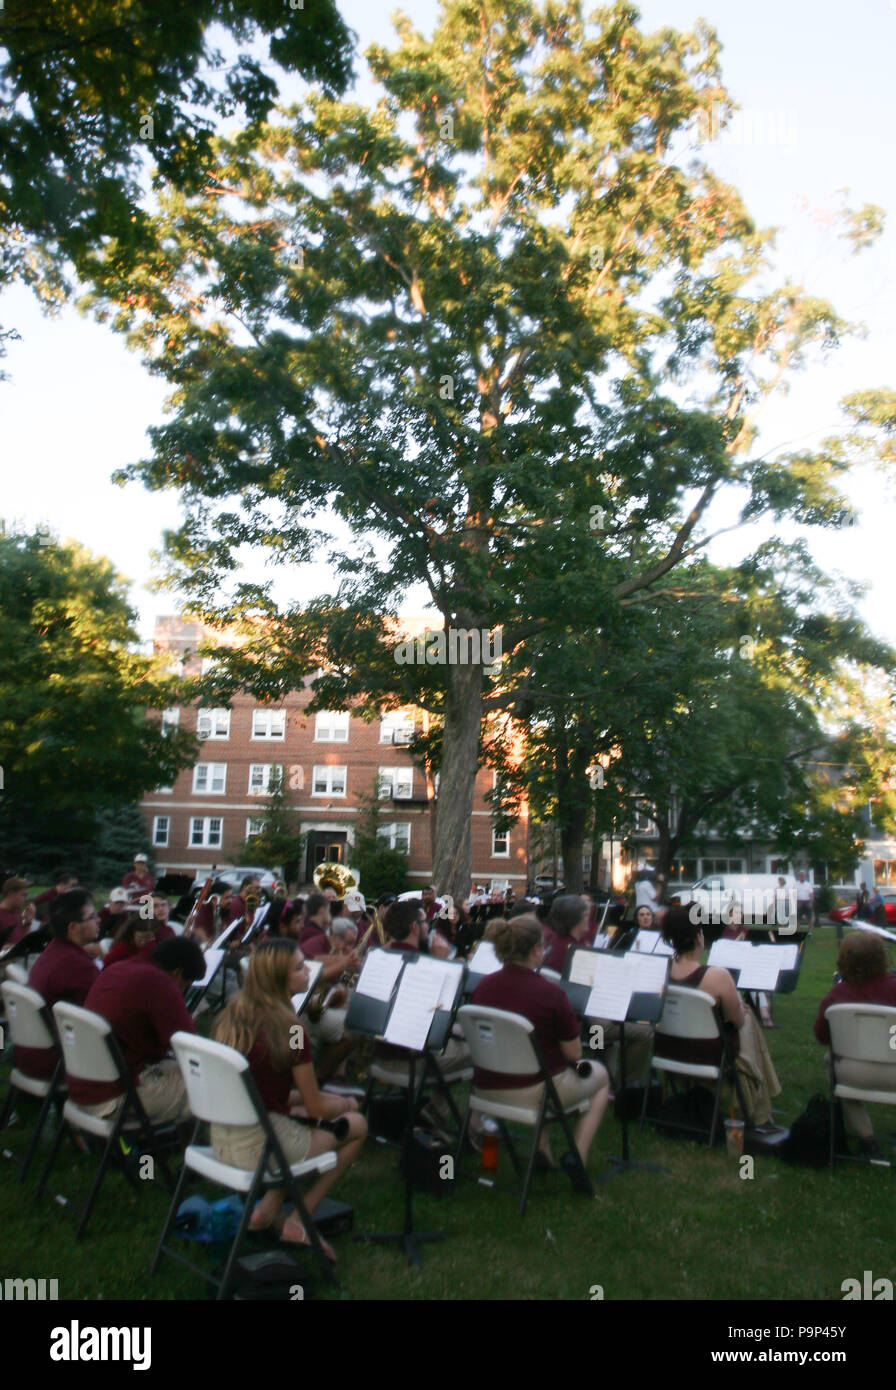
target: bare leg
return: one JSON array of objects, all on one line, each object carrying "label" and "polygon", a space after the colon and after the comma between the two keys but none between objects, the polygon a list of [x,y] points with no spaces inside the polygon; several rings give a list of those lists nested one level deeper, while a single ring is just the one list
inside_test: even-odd
[{"label": "bare leg", "polygon": [[337,1148],[337,1163],[336,1167],[321,1175],[308,1190],[304,1198],[307,1210],[311,1215],[336,1181],[355,1160],[367,1135],[367,1123],[365,1117],[355,1111],[346,1116],[349,1126],[349,1137],[340,1145],[334,1145],[334,1136],[325,1131],[316,1131],[312,1136],[311,1154],[313,1155]]},{"label": "bare leg", "polygon": [[589,1150],[606,1109],[609,1098],[609,1081],[605,1073],[602,1085],[592,1098],[588,1111],[583,1114],[577,1123],[574,1132],[575,1143],[583,1163],[587,1163]]}]

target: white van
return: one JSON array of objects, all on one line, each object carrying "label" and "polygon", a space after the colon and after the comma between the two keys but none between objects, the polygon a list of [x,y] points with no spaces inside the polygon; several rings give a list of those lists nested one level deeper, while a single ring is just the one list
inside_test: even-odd
[{"label": "white van", "polygon": [[[701,920],[708,923],[730,925],[732,905],[740,906],[745,926],[764,924],[781,928],[795,926],[797,913],[796,900],[796,880],[794,875],[717,873],[706,876],[677,896],[682,905],[699,904]],[[780,878],[784,879],[783,887],[779,883]]]}]

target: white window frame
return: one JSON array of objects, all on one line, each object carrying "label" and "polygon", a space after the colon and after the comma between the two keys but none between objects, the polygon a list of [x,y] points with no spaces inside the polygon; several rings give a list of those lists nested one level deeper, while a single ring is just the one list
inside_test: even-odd
[{"label": "white window frame", "polygon": [[161,731],[163,737],[167,737],[170,729],[178,727],[180,718],[180,707],[174,707],[162,712],[161,721]]},{"label": "white window frame", "polygon": [[[197,736],[203,740],[225,740],[230,738],[230,724],[231,712],[227,707],[199,708],[197,712]],[[202,728],[203,722],[207,725],[207,731]]]},{"label": "white window frame", "polygon": [[[378,768],[378,793],[379,799],[384,800],[389,798],[400,799],[412,799],[414,788],[414,767],[382,767]],[[406,790],[399,790],[400,784],[403,784]]]},{"label": "white window frame", "polygon": [[[248,795],[262,796],[271,794],[271,781],[274,776],[275,770],[279,772],[281,780],[283,776],[283,765],[278,763],[270,764],[251,764],[249,770]],[[262,770],[261,784],[253,785],[253,779],[258,768]]]},{"label": "white window frame", "polygon": [[[154,847],[159,847],[166,848],[169,846],[171,823],[171,816],[154,816],[152,843]],[[164,821],[164,838],[160,838],[161,824]]]},{"label": "white window frame", "polygon": [[[347,765],[314,765],[312,773],[312,784],[311,793],[312,797],[324,796],[337,797],[347,797]],[[343,786],[341,791],[333,790],[334,776],[337,781],[340,773]],[[325,789],[318,790],[318,781],[326,784]]]},{"label": "white window frame", "polygon": [[246,837],[247,841],[251,837],[260,833],[263,827],[264,822],[264,818],[260,816],[258,817],[248,817],[246,821]]},{"label": "white window frame", "polygon": [[654,838],[658,837],[658,829],[655,821],[645,812],[637,809],[634,814],[634,820],[633,833]]},{"label": "white window frame", "polygon": [[[286,729],[286,709],[269,709],[261,707],[253,709],[251,735],[251,740],[269,740],[284,741]],[[279,732],[272,732],[271,726],[274,717],[283,723]],[[256,726],[263,720],[265,727],[263,731],[259,731]]]},{"label": "white window frame", "polygon": [[[188,842],[188,848],[220,848],[223,842],[223,817],[191,817],[189,823]],[[218,825],[217,839],[212,840],[212,832],[211,828],[214,823]],[[201,840],[194,839],[195,831],[197,826],[201,826]]]},{"label": "white window frame", "polygon": [[[415,731],[415,723],[412,710],[401,709],[386,711],[381,715],[380,722],[379,743],[384,744],[391,744],[397,746],[403,746],[409,743]],[[395,735],[399,732],[408,732],[409,738],[396,740]]]},{"label": "white window frame", "polygon": [[349,739],[349,724],[350,716],[348,712],[338,711],[321,711],[316,714],[314,742],[326,742],[347,743]]},{"label": "white window frame", "polygon": [[[210,795],[226,795],[227,763],[197,763],[193,770],[193,794]],[[200,774],[202,770],[206,772],[206,785],[200,785]],[[221,785],[216,788],[215,781],[220,781]]]},{"label": "white window frame", "polygon": [[[500,831],[492,829],[492,857],[505,858],[510,858],[510,830]],[[500,849],[496,848],[500,840],[504,842],[504,848]]]},{"label": "white window frame", "polygon": [[[393,850],[398,849],[405,853],[410,854],[411,838],[411,823],[395,822],[377,827],[377,840],[387,844],[388,848]],[[404,843],[397,843],[398,839]]]}]

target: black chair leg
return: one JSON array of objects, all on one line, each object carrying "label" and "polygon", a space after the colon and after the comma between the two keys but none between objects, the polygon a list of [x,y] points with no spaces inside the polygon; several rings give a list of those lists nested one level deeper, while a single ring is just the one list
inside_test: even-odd
[{"label": "black chair leg", "polygon": [[37,1202],[43,1194],[51,1171],[53,1167],[64,1135],[69,1126],[61,1118],[51,1148],[34,1193],[33,1202]]},{"label": "black chair leg", "polygon": [[468,1100],[467,1107],[463,1117],[459,1130],[459,1139],[458,1146],[455,1157],[455,1175],[456,1181],[460,1176],[465,1144],[470,1123],[471,1111],[471,1106]]},{"label": "black chair leg", "polygon": [[105,1174],[113,1155],[113,1145],[118,1146],[120,1134],[116,1131],[107,1142],[101,1159],[100,1165],[93,1182],[75,1234],[75,1242],[79,1241],[85,1232],[88,1221],[99,1192]]},{"label": "black chair leg", "polygon": [[240,1223],[228,1256],[215,1299],[221,1301],[227,1298],[233,1283],[235,1267],[249,1224],[256,1200],[262,1189],[264,1174],[270,1151],[265,1147],[246,1199]]},{"label": "black chair leg", "polygon": [[169,1236],[171,1232],[186,1183],[188,1172],[185,1162],[176,1184],[172,1199],[160,1239],[157,1245],[149,1271],[152,1276],[156,1273]]},{"label": "black chair leg", "polygon": [[37,1151],[38,1144],[54,1101],[52,1093],[44,1099],[29,1145],[23,1158],[18,1180],[19,1184],[23,1184]]},{"label": "black chair leg", "polygon": [[0,1119],[0,1131],[7,1126],[12,1109],[15,1096],[18,1088],[11,1083],[10,1084],[7,1091],[6,1099]]},{"label": "black chair leg", "polygon": [[534,1170],[536,1156],[543,1125],[543,1114],[539,1119],[539,1123],[534,1127],[532,1144],[529,1154],[523,1185],[520,1207],[520,1218],[524,1215],[527,1203]]},{"label": "black chair leg", "polygon": [[509,1130],[506,1124],[502,1119],[498,1121],[499,1132],[507,1147],[515,1173],[518,1177],[522,1175],[522,1170],[517,1150]]}]

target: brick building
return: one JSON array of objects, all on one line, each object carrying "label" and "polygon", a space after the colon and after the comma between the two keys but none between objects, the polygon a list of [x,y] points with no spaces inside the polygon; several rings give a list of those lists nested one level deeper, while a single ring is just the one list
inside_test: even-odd
[{"label": "brick building", "polygon": [[[409,755],[408,744],[415,727],[426,729],[427,713],[413,708],[385,712],[371,724],[342,710],[307,714],[311,693],[307,687],[274,704],[262,704],[249,695],[236,695],[227,708],[182,707],[165,712],[164,721],[198,732],[204,743],[201,758],[192,769],[182,772],[171,787],[148,793],[141,802],[159,872],[194,871],[232,863],[237,850],[257,827],[271,779],[281,771],[293,798],[307,842],[303,876],[309,880],[316,864],[330,860],[351,865],[355,830],[364,798],[379,790],[379,833],[385,844],[408,852],[410,886],[431,881],[433,810],[437,787]],[[486,795],[494,786],[494,773],[481,768],[476,778],[472,828],[472,876],[474,884],[512,886],[519,895],[527,882],[527,812],[509,832],[495,832]],[[196,650],[205,635],[200,625],[177,618],[161,618],[156,624],[155,649],[175,652],[186,674],[198,669]]]}]

